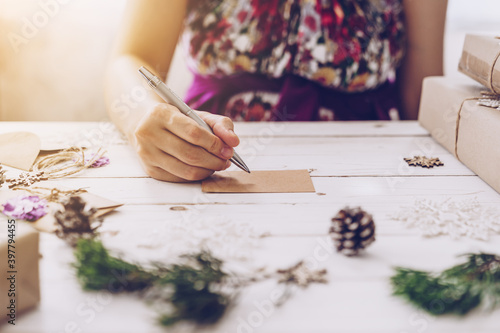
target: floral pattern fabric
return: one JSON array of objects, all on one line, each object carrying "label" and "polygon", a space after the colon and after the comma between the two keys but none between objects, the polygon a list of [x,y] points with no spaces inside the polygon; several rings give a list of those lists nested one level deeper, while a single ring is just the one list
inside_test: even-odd
[{"label": "floral pattern fabric", "polygon": [[207,0],[203,1],[191,1],[184,36],[189,56],[188,63],[194,73],[207,77],[224,77],[232,74],[245,73],[263,74],[271,78],[280,78],[287,74],[297,75],[317,83],[325,87],[344,92],[357,92],[371,90],[385,83],[394,81],[396,68],[401,61],[404,51],[404,26],[401,0],[229,0],[221,1]]}]

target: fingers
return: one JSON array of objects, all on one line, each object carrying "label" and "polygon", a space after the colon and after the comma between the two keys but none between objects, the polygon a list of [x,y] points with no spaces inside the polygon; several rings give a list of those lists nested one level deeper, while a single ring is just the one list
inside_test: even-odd
[{"label": "fingers", "polygon": [[[174,182],[199,181],[206,178],[213,174],[214,170],[193,166],[185,163],[172,156],[167,154],[156,147],[148,147],[139,152],[139,154],[144,163],[146,172],[152,177],[156,179]],[[231,162],[226,161],[228,167]]]},{"label": "fingers", "polygon": [[[174,107],[167,104],[159,104],[142,118],[135,131],[134,136],[136,150],[148,175],[157,179],[175,182],[201,180],[211,175],[214,171],[223,170],[229,167],[231,163],[227,160],[233,155],[233,149],[212,133],[202,128],[191,119],[183,115]],[[219,125],[224,128],[232,126],[232,122]],[[220,118],[215,120],[222,121]]]},{"label": "fingers", "polygon": [[232,157],[233,153],[233,150],[231,146],[226,144],[217,136],[211,133],[197,124],[194,120],[184,115],[174,107],[169,105],[165,105],[166,110],[160,111],[163,115],[162,122],[166,130],[172,133],[178,137],[192,144],[203,148],[212,154],[226,160]]},{"label": "fingers", "polygon": [[[157,147],[162,151],[174,157],[188,165],[200,167],[217,171],[224,170],[227,166],[227,159],[222,159],[210,153],[202,147],[194,145],[174,135],[163,135],[164,139],[157,142]],[[228,158],[232,157],[232,148],[230,154]]]},{"label": "fingers", "polygon": [[158,156],[153,167],[155,167],[165,171],[187,181],[195,181],[204,179],[210,176],[214,171],[207,169],[193,166],[186,164],[179,160],[173,157],[162,152],[158,149],[154,154]]},{"label": "fingers", "polygon": [[234,125],[230,118],[213,114],[208,112],[198,111],[199,116],[211,127],[214,132],[214,134],[218,137],[224,142],[231,147],[235,147],[239,145],[239,140],[238,136],[234,132]]},{"label": "fingers", "polygon": [[151,177],[155,179],[163,181],[179,183],[186,182],[190,182],[190,181],[180,177],[176,176],[175,175],[164,170],[159,167],[154,166],[150,166],[143,164],[143,166],[147,174]]}]

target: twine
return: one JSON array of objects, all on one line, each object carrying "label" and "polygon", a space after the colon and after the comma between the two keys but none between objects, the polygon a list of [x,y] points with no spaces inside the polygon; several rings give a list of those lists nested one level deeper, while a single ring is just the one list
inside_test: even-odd
[{"label": "twine", "polygon": [[[455,137],[455,155],[458,160],[461,161],[458,154],[458,143],[460,122],[461,118],[461,114],[464,104],[468,101],[475,100],[481,102],[498,100],[499,98],[500,92],[496,90],[493,84],[493,75],[495,70],[496,64],[500,57],[500,50],[495,57],[492,64],[489,74],[488,80],[489,86],[492,92],[482,92],[482,98],[474,97],[476,98],[468,98],[464,100],[460,106],[457,116],[456,124]],[[485,104],[480,104],[487,107],[494,107],[489,105]],[[500,39],[500,36],[496,36],[495,39]]]},{"label": "twine", "polygon": [[[79,195],[88,191],[82,188],[74,190],[61,190],[56,188],[36,187],[29,188],[21,187],[15,187],[11,190],[22,190],[34,195],[38,196],[42,199],[44,199],[50,202],[59,202],[62,197],[67,197],[75,195]],[[49,194],[45,194],[46,190],[51,192]]]},{"label": "twine", "polygon": [[479,105],[496,109],[500,111],[500,107],[492,104],[489,105],[487,102],[492,102],[500,100],[500,95],[493,92],[481,91],[482,97],[474,97],[465,99],[461,104],[459,110],[457,114],[455,134],[455,146],[454,144],[455,155],[458,160],[461,161],[458,154],[458,143],[461,115],[464,104],[468,101],[478,101]]},{"label": "twine", "polygon": [[88,162],[85,162],[85,155],[84,148],[80,147],[71,147],[60,152],[46,156],[38,160],[33,166],[33,172],[38,172],[43,171],[45,176],[50,179],[60,178],[72,175],[90,167],[96,161],[104,155],[105,151],[101,147]]},{"label": "twine", "polygon": [[496,64],[498,61],[500,57],[500,51],[499,51],[494,59],[489,73],[489,77],[488,80],[491,91],[499,96],[500,92],[499,91],[495,89],[493,82],[493,75],[495,70]]},{"label": "twine", "polygon": [[455,157],[460,161],[461,161],[458,154],[458,144],[459,132],[461,116],[462,111],[464,104],[468,101],[476,100],[476,101],[481,99],[479,97],[475,97],[473,98],[468,98],[464,100],[463,101],[460,106],[457,116],[456,122],[455,139],[455,143],[454,147],[455,153]]},{"label": "twine", "polygon": [[26,186],[30,186],[34,183],[51,179],[61,178],[72,175],[90,167],[105,154],[105,150],[99,148],[92,158],[86,162],[84,148],[80,147],[72,147],[38,159],[33,166],[31,172],[23,173],[18,178],[7,179],[7,182],[11,183],[8,188],[16,187],[21,185]]}]

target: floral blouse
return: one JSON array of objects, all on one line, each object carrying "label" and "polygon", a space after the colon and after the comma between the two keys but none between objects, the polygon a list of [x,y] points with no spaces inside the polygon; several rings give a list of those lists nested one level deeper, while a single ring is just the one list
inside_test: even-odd
[{"label": "floral blouse", "polygon": [[203,75],[227,75],[240,72],[261,73],[276,78],[281,77],[285,73],[292,73],[317,82],[325,86],[344,91],[361,91],[373,88],[389,80],[394,80],[395,70],[403,56],[404,30],[401,0],[249,0],[245,1],[237,0],[215,1],[205,1],[192,1],[192,7],[186,21],[187,30],[184,36],[188,39],[190,60],[189,65],[192,70]]},{"label": "floral blouse", "polygon": [[[230,0],[216,1],[212,0],[198,1],[191,0],[189,7],[183,38],[188,54],[188,66],[199,80],[225,78],[240,74],[258,74],[274,80],[292,75],[313,82],[321,87],[338,92],[354,93],[372,90],[388,82],[394,82],[397,68],[403,58],[405,38],[401,0]],[[247,98],[232,98],[225,107],[234,109],[234,102],[252,102]],[[253,94],[254,99],[263,99],[262,94]],[[271,102],[270,109],[276,104]]]}]

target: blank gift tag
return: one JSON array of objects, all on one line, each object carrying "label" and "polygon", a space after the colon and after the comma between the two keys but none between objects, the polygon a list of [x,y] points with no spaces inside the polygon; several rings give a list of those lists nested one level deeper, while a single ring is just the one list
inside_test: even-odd
[{"label": "blank gift tag", "polygon": [[24,170],[29,171],[38,155],[40,151],[41,142],[38,136],[32,133],[26,132],[13,132],[0,135],[0,163],[12,167]]},{"label": "blank gift tag", "polygon": [[242,171],[230,171],[218,172],[202,182],[202,191],[213,193],[287,193],[310,192],[315,192],[314,186],[307,170],[276,170],[272,171],[253,171],[249,174]]}]

